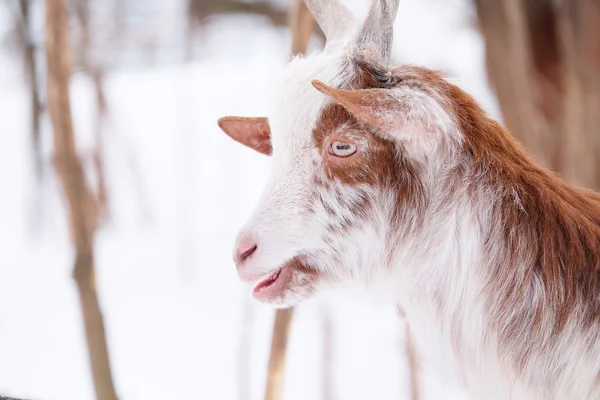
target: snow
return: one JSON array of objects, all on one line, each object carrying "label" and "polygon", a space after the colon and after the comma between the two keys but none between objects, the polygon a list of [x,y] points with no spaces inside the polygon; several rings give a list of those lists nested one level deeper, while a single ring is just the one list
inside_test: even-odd
[{"label": "snow", "polygon": [[[202,57],[193,63],[115,70],[107,80],[109,111],[105,147],[111,218],[96,237],[97,284],[105,318],[115,383],[121,399],[261,399],[263,394],[273,312],[269,307],[248,302],[248,288],[240,283],[230,258],[234,236],[254,206],[267,176],[270,160],[233,142],[219,131],[215,121],[222,115],[262,115],[267,107],[266,88],[285,63],[289,42],[289,32],[268,27],[261,18],[219,16],[203,33]],[[94,398],[76,292],[71,276],[72,256],[60,186],[51,174],[46,174],[37,206],[29,140],[28,101],[19,67],[4,54],[0,58],[0,189],[0,394],[45,400],[85,400]],[[396,399],[408,397],[408,372],[404,353],[403,326],[392,308],[351,293],[342,292],[332,298],[311,301],[297,308],[292,327],[285,385],[285,400],[319,399],[322,395],[322,310],[327,305],[333,314],[334,346],[334,387],[336,399]],[[500,114],[486,82],[482,38],[468,26],[472,12],[466,0],[402,0],[396,28],[396,53],[401,61],[447,70],[452,78],[476,96],[497,118]],[[80,153],[88,165],[93,141],[94,110],[91,85],[86,76],[74,75],[71,90],[74,121]],[[250,339],[250,394],[238,394],[238,351],[245,308],[251,310],[254,321]],[[460,392],[442,383],[424,362],[421,378],[423,398],[462,398]],[[45,163],[49,167],[51,133],[47,119],[44,123]],[[354,0],[350,7],[363,16],[368,3]],[[310,47],[321,45],[316,38]]]}]

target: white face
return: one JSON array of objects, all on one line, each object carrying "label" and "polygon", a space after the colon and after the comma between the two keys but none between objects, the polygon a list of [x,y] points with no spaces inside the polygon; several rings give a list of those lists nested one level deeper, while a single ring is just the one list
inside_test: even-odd
[{"label": "white face", "polygon": [[[310,84],[313,79],[333,82],[341,69],[339,58],[328,54],[317,54],[308,59],[295,59],[289,64],[280,89],[280,97],[275,99],[276,111],[269,118],[274,160],[270,180],[254,213],[238,236],[236,247],[239,273],[243,280],[256,284],[253,294],[254,298],[280,306],[289,306],[313,295],[320,285],[334,282],[358,271],[363,246],[376,240],[377,232],[368,224],[356,227],[356,222],[360,219],[356,208],[362,201],[361,197],[374,195],[368,188],[348,187],[337,180],[327,178],[323,164],[337,158],[341,159],[355,157],[352,151],[359,144],[346,140],[336,141],[335,145],[327,143],[328,149],[316,147],[313,132],[323,109],[330,101]],[[242,261],[239,255],[255,246],[256,250]]]},{"label": "white face", "polygon": [[[424,153],[436,148],[438,126],[449,122],[430,86],[437,75],[410,66],[398,74],[386,66],[391,44],[391,27],[397,6],[397,0],[376,0],[366,21],[355,41],[306,58],[294,59],[287,67],[282,82],[276,86],[279,95],[274,99],[275,111],[267,118],[226,117],[220,120],[219,125],[232,138],[264,154],[272,154],[274,161],[270,180],[254,213],[238,235],[234,255],[240,278],[255,285],[253,297],[280,307],[289,306],[314,295],[321,288],[344,281],[367,284],[389,274],[398,238],[418,225],[418,209],[425,203],[424,172],[430,156]],[[330,0],[328,6],[340,10],[341,4]],[[329,24],[330,31],[336,33],[339,24]],[[381,21],[381,29],[373,25],[378,17]],[[430,112],[442,118],[425,118]],[[309,6],[325,12],[310,1]],[[412,132],[420,132],[418,137],[411,137]],[[321,26],[328,27],[325,19]]]},{"label": "white face", "polygon": [[283,307],[292,305],[311,296],[321,287],[348,280],[368,283],[389,268],[390,252],[386,245],[392,220],[397,219],[397,195],[394,191],[394,185],[385,174],[391,168],[401,168],[402,160],[396,151],[396,144],[373,133],[373,129],[353,118],[343,107],[333,104],[329,98],[310,84],[315,79],[344,85],[355,78],[350,74],[340,73],[349,69],[348,61],[342,56],[321,53],[306,59],[295,59],[288,65],[279,96],[275,101],[278,110],[269,118],[274,161],[270,180],[254,213],[238,236],[234,255],[241,278],[256,285],[253,292],[254,298]]}]

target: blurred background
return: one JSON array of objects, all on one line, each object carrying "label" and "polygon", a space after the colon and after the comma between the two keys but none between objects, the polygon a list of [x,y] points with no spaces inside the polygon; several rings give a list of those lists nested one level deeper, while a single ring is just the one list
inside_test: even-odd
[{"label": "blurred background", "polygon": [[[438,376],[429,362],[416,356],[396,311],[367,297],[341,291],[332,297],[316,299],[294,309],[278,312],[250,300],[249,289],[238,280],[231,256],[234,236],[254,207],[267,178],[270,160],[228,139],[218,128],[215,120],[224,115],[262,116],[268,112],[267,90],[292,54],[323,48],[323,35],[297,0],[0,0],[0,307],[0,395],[43,400],[235,399],[239,400],[430,399],[464,398],[447,377]],[[600,185],[600,41],[600,2],[595,0],[401,0],[395,27],[394,57],[398,63],[418,64],[445,71],[449,79],[467,90],[529,148],[539,162],[559,172],[576,185],[597,189]],[[345,4],[362,20],[371,0],[345,0]]]}]

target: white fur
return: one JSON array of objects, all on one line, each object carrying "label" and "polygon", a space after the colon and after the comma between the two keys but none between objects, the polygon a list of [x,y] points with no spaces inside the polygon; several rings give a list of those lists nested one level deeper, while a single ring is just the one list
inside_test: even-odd
[{"label": "white fur", "polygon": [[[315,78],[335,88],[348,78],[344,68],[350,55],[346,47],[341,50],[323,52],[291,60],[282,81],[276,84],[279,94],[274,100],[273,113],[269,116],[274,163],[269,183],[258,206],[239,236],[238,242],[251,238],[258,243],[258,250],[244,267],[262,277],[300,253],[307,256],[311,264],[325,276],[348,280],[364,286],[388,291],[387,296],[404,310],[419,350],[438,363],[442,374],[461,381],[475,399],[569,399],[600,398],[600,392],[588,393],[589,388],[598,388],[597,373],[600,367],[600,351],[587,353],[585,343],[594,333],[576,336],[576,326],[566,327],[574,332],[572,337],[564,336],[553,354],[535,355],[521,374],[517,374],[513,364],[498,347],[499,339],[484,304],[484,267],[490,260],[483,260],[481,232],[488,231],[492,223],[490,205],[497,193],[488,188],[478,188],[489,193],[489,204],[473,204],[471,198],[459,189],[449,198],[446,193],[438,193],[439,183],[457,160],[450,160],[440,144],[459,144],[463,138],[453,119],[444,109],[442,96],[434,91],[429,93],[407,87],[394,89],[393,94],[398,100],[410,106],[403,116],[397,132],[387,132],[421,168],[430,201],[418,227],[416,219],[407,219],[412,234],[402,238],[390,234],[389,216],[395,201],[394,195],[368,186],[349,186],[331,180],[329,189],[317,189],[323,203],[315,201],[315,175],[326,181],[321,153],[314,148],[312,131],[323,107],[331,101],[310,84]],[[365,195],[378,200],[367,220],[339,234],[332,235],[328,226],[337,222],[323,204],[335,211],[335,217],[344,216],[354,223],[358,220],[347,207]],[[294,288],[275,304],[280,307],[296,304],[313,293],[302,289],[304,276],[295,277]],[[554,362],[566,364],[565,370],[557,372]],[[546,321],[546,333],[551,330],[552,321]],[[515,205],[522,207],[519,197],[515,195]],[[336,193],[342,193],[344,203],[340,202]],[[385,115],[396,120],[399,115]]]}]

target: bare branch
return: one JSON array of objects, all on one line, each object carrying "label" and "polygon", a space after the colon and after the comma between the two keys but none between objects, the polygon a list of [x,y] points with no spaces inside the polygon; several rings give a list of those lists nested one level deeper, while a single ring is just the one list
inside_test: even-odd
[{"label": "bare branch", "polygon": [[[248,2],[241,0],[190,0],[188,4],[188,18],[198,25],[203,25],[211,16],[221,14],[250,14],[263,16],[267,18],[273,26],[282,27],[288,25],[290,14],[287,10],[276,7],[269,1],[262,1]],[[315,26],[313,32],[325,40],[325,36],[320,27]],[[299,7],[298,2],[294,2],[294,7]],[[296,12],[292,10],[292,15]]]},{"label": "bare branch", "polygon": [[190,0],[188,4],[188,17],[196,21],[197,23],[202,24],[210,17],[215,14],[238,13],[243,13],[261,15],[267,17],[274,26],[283,26],[287,25],[288,19],[288,15],[287,11],[274,7],[273,4],[267,1],[247,2],[236,0]]},{"label": "bare branch", "polygon": [[43,164],[41,152],[40,130],[42,107],[40,98],[39,83],[35,53],[35,45],[32,37],[31,28],[31,23],[30,0],[19,0],[18,6],[19,14],[16,25],[19,40],[19,44],[22,50],[22,54],[27,78],[31,108],[31,140],[33,152],[34,168],[38,184],[41,180],[43,171]]},{"label": "bare branch", "polygon": [[104,159],[104,128],[106,116],[108,111],[106,97],[104,89],[104,80],[105,72],[102,64],[92,57],[92,51],[93,45],[90,24],[91,17],[89,0],[76,0],[75,6],[77,18],[81,27],[81,36],[80,49],[83,67],[90,77],[92,81],[95,95],[96,113],[95,130],[95,147],[93,157],[93,163],[96,171],[97,179],[97,195],[98,217],[99,222],[103,222],[107,219],[109,214],[108,193],[105,176]]}]

